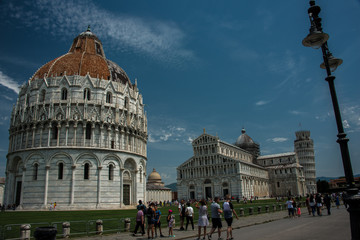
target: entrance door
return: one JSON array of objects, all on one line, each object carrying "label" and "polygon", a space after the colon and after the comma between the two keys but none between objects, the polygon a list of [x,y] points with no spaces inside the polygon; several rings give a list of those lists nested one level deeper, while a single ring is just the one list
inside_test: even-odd
[{"label": "entrance door", "polygon": [[126,205],[130,205],[130,185],[123,185],[123,203]]},{"label": "entrance door", "polygon": [[15,202],[16,206],[20,205],[21,194],[22,182],[20,181],[18,181],[16,187],[16,200]]},{"label": "entrance door", "polygon": [[223,189],[223,196],[226,197],[226,195],[230,194],[229,193],[228,189]]},{"label": "entrance door", "polygon": [[195,199],[195,193],[196,192],[192,191],[190,193],[190,199]]},{"label": "entrance door", "polygon": [[211,187],[205,187],[205,197],[208,198],[212,198],[211,189]]}]

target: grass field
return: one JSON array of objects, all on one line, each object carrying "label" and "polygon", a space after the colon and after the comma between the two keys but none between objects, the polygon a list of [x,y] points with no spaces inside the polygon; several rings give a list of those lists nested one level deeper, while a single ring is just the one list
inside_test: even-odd
[{"label": "grass field", "polygon": [[[75,211],[12,211],[12,210],[0,213],[0,230],[2,231],[0,238],[6,239],[10,237],[18,237],[20,224],[31,224],[32,234],[36,227],[52,225],[59,229],[58,234],[61,234],[61,222],[71,222],[71,232],[72,236],[94,233],[95,229],[95,222],[99,219],[103,220],[104,231],[109,233],[114,232],[124,231],[124,218],[131,218],[131,228],[134,228],[135,224],[136,209],[129,209],[127,210],[97,210]],[[261,212],[265,213],[265,206],[268,205],[271,212],[274,203],[278,212],[280,203],[283,205],[283,210],[285,209],[284,202],[278,202],[273,199],[268,199],[266,200],[258,200],[251,203],[244,204],[240,202],[239,204],[233,201],[234,207],[238,214],[240,207],[244,209],[245,216],[249,215],[248,208],[252,207],[255,215],[258,211],[257,207],[262,206]],[[171,208],[176,216],[177,227],[179,223],[179,219],[177,206],[172,205],[159,208],[162,213],[163,218],[167,217],[168,210]],[[194,221],[197,222],[198,216],[198,212],[193,203],[194,213]],[[208,205],[209,212],[210,214],[210,205]],[[161,222],[166,223],[165,219]]]}]

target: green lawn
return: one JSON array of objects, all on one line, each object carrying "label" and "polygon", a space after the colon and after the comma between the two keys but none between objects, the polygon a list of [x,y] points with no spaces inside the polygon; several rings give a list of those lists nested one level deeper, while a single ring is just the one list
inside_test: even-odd
[{"label": "green lawn", "polygon": [[[95,232],[95,221],[99,219],[103,220],[104,231],[109,233],[114,232],[124,231],[124,218],[131,218],[131,228],[134,229],[135,223],[136,209],[132,209],[130,210],[98,210],[76,211],[12,211],[0,212],[0,231],[2,231],[0,238],[4,237],[5,238],[16,236],[19,234],[19,224],[31,224],[32,233],[38,227],[51,225],[56,226],[58,230],[58,234],[61,234],[62,222],[70,222],[71,226],[71,234],[77,235],[83,235],[87,231],[91,233]],[[258,211],[257,206],[262,206],[261,212],[264,213],[266,204],[270,207],[270,212],[274,211],[271,205],[276,204],[278,212],[279,209],[278,204],[275,199],[268,199],[266,200],[258,200],[251,203],[244,204],[240,202],[239,205],[233,200],[234,208],[238,214],[240,207],[244,209],[245,216],[249,215],[248,207],[252,207],[255,215]],[[169,206],[158,208],[161,210],[163,218],[166,218],[169,209],[172,209],[176,217],[176,224],[178,227],[179,219],[177,206],[172,205],[170,208]],[[194,213],[194,219],[197,223],[198,216],[198,212],[193,203]],[[162,219],[163,226],[166,226],[166,220]],[[281,202],[282,206],[285,211],[284,202]],[[210,214],[210,203],[208,207]]]}]

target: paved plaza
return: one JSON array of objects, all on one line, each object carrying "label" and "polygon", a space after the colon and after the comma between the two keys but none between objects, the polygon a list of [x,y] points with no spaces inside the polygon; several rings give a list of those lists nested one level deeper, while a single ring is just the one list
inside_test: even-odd
[{"label": "paved plaza", "polygon": [[[325,211],[323,216],[319,217],[319,216],[314,217],[307,214],[305,208],[302,209],[303,215],[299,218],[287,218],[287,211],[282,211],[249,216],[239,218],[239,220],[234,219],[233,227],[234,229],[234,240],[246,239],[247,240],[269,240],[274,239],[278,240],[287,239],[298,240],[302,239],[306,240],[313,239],[325,239],[329,240],[334,239],[350,239],[350,224],[349,215],[343,205],[340,209],[332,208],[332,214],[328,216]],[[76,238],[82,240],[88,239],[92,240],[96,240],[100,239],[105,240],[111,240],[115,239],[122,240],[138,240],[147,239],[147,235],[141,236],[141,234],[133,238],[132,233],[119,233],[117,234],[98,236],[91,236],[84,238]],[[159,237],[155,239],[197,239],[197,228],[195,225],[195,230],[179,231],[179,227],[177,222],[177,226],[174,231],[175,238],[166,237],[162,238]],[[225,227],[226,223],[223,220],[223,231],[221,237],[225,240],[226,236]],[[216,231],[212,236],[213,240],[219,239]],[[163,233],[167,233],[168,229],[166,228],[162,228]],[[210,227],[206,230],[210,232]],[[132,230],[135,226],[131,226]]]}]

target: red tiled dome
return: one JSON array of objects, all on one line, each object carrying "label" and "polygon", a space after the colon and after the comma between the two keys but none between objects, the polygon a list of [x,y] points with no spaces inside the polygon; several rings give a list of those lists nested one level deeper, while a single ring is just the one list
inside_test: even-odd
[{"label": "red tiled dome", "polygon": [[94,78],[100,78],[124,83],[128,83],[131,85],[130,81],[124,70],[115,63],[105,58],[105,56],[101,42],[96,35],[91,32],[88,27],[88,30],[78,35],[74,40],[69,52],[45,64],[36,72],[31,80],[35,78],[42,78],[48,76],[57,76],[68,75],[66,76],[77,75],[84,76],[88,74]]}]

